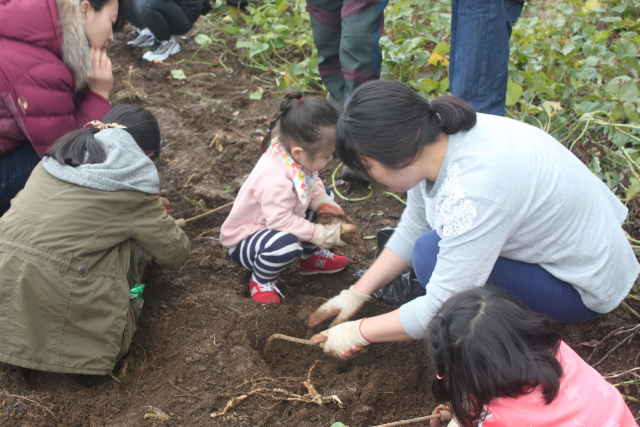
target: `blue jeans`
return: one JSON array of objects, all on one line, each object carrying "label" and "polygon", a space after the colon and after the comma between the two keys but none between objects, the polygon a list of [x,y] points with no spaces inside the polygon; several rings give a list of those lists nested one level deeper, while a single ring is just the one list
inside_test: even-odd
[{"label": "blue jeans", "polygon": [[504,116],[508,75],[509,43],[513,24],[518,20],[524,4],[522,0],[452,0],[450,65],[449,69],[450,89],[452,94],[467,101],[477,112]]},{"label": "blue jeans", "polygon": [[26,140],[16,149],[6,154],[0,156],[0,217],[10,208],[10,202],[21,189],[23,189],[31,173],[35,167],[40,161],[40,158],[30,143]]},{"label": "blue jeans", "polygon": [[[504,290],[538,314],[562,323],[574,323],[588,321],[600,315],[585,306],[578,291],[570,284],[558,279],[536,264],[530,264],[501,257],[498,258],[488,280],[488,283]],[[422,235],[416,242],[413,253],[413,259],[414,269],[421,284],[426,287],[435,268],[438,254],[440,237],[432,230]]]}]

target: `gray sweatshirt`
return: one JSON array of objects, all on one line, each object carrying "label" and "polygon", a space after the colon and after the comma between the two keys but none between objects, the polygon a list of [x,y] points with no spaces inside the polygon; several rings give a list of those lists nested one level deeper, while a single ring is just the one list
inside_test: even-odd
[{"label": "gray sweatshirt", "polygon": [[640,266],[621,228],[628,211],[609,189],[577,158],[555,139],[538,128],[511,119],[478,113],[477,125],[469,131],[451,135],[444,160],[436,182],[426,181],[408,191],[407,205],[397,229],[386,246],[412,266],[413,243],[425,232],[434,229],[441,238],[436,267],[427,286],[427,294],[400,307],[400,317],[404,330],[415,339],[423,338],[430,321],[445,300],[457,292],[485,284],[499,256],[527,263],[538,264],[555,277],[571,284],[578,290],[585,305],[593,311],[605,313],[614,309],[628,293],[640,271]]},{"label": "gray sweatshirt", "polygon": [[89,188],[106,191],[136,191],[148,194],[159,194],[159,178],[157,170],[154,164],[145,154],[133,138],[125,129],[105,129],[94,135],[96,139],[104,149],[107,155],[106,161],[98,164],[86,164],[75,167],[61,164],[53,158],[46,156],[42,161],[44,169],[55,177],[63,181]]}]

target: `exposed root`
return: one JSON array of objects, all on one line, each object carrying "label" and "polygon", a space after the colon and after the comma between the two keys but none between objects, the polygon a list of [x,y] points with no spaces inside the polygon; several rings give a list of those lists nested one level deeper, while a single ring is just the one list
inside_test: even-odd
[{"label": "exposed root", "polygon": [[[323,396],[319,394],[311,382],[311,376],[314,369],[320,361],[316,361],[310,369],[308,373],[306,382],[296,378],[285,378],[285,379],[305,386],[307,393],[303,395],[297,394],[282,388],[268,388],[262,387],[232,398],[227,403],[224,409],[220,412],[212,413],[210,417],[215,418],[226,415],[230,410],[249,397],[255,395],[274,400],[281,401],[295,401],[305,403],[313,403],[318,405],[322,405],[326,403],[335,402],[340,406],[343,404],[337,396]],[[262,381],[280,382],[270,378],[263,378],[255,381]],[[230,396],[228,395],[219,395],[222,396]]]},{"label": "exposed root", "polygon": [[631,325],[618,328],[608,334],[594,346],[594,348],[591,354],[587,360],[587,364],[595,352],[600,345],[611,336],[620,334],[621,333],[631,333],[611,349],[596,363],[592,365],[594,367],[599,365],[605,360],[617,349],[625,343],[631,341],[640,331],[640,324],[637,325]]},{"label": "exposed root", "polygon": [[[11,394],[5,391],[2,391],[1,395],[3,395],[9,397],[13,397],[18,399],[22,401],[26,401],[31,403],[35,405],[48,413],[55,419],[55,416],[51,410],[36,401],[31,399],[24,396]],[[14,407],[20,404],[15,403]]]},{"label": "exposed root", "polygon": [[125,80],[125,84],[128,86],[129,90],[128,97],[129,101],[133,101],[134,97],[138,97],[141,101],[147,97],[141,93],[137,90],[133,84],[132,78],[135,71],[132,65],[129,66],[129,71]]}]

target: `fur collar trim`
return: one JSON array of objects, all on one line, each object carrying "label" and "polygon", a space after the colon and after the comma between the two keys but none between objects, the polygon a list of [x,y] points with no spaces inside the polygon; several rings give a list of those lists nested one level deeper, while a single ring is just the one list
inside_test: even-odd
[{"label": "fur collar trim", "polygon": [[76,91],[83,89],[87,86],[89,79],[92,74],[91,55],[90,46],[85,31],[80,8],[80,0],[56,0],[59,17],[59,24],[63,35],[62,46],[63,60],[72,72],[76,86]]}]

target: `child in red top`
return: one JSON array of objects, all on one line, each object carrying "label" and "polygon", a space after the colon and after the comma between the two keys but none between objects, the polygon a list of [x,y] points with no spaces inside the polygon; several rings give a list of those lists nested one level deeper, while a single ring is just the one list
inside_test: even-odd
[{"label": "child in red top", "polygon": [[437,376],[432,385],[434,396],[450,408],[455,418],[449,426],[477,427],[626,427],[637,426],[633,416],[618,391],[561,340],[558,328],[551,320],[538,317],[518,305],[508,296],[497,288],[483,287],[458,293],[445,302],[439,313],[430,323],[427,338],[431,360],[437,371]]},{"label": "child in red top", "polygon": [[263,155],[241,188],[231,211],[221,228],[221,243],[228,248],[232,260],[245,269],[251,270],[250,291],[253,299],[263,304],[280,303],[277,277],[297,259],[301,274],[335,273],[344,269],[348,263],[348,258],[329,252],[330,247],[345,245],[340,238],[342,224],[321,225],[312,223],[316,217],[335,215],[352,222],[334,201],[331,193],[326,190],[318,174],[330,161],[335,150],[335,128],[339,115],[338,111],[325,99],[318,97],[303,98],[299,92],[293,92],[286,95],[269,126],[261,147]]}]

